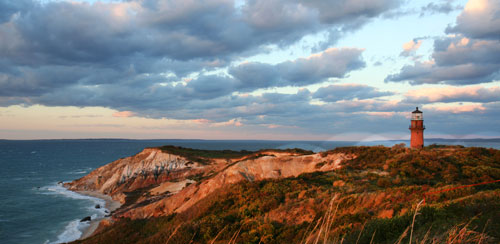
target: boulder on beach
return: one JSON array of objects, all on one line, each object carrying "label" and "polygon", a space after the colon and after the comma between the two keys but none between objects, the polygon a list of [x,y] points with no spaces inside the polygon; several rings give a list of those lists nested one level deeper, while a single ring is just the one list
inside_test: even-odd
[{"label": "boulder on beach", "polygon": [[82,222],[91,221],[91,217],[89,216],[86,217],[80,220],[80,222]]}]

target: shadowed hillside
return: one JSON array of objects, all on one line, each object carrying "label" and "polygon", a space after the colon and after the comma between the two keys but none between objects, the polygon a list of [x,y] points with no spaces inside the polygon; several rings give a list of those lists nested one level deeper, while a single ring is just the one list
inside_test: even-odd
[{"label": "shadowed hillside", "polygon": [[[415,243],[497,243],[500,239],[500,182],[473,186],[469,185],[500,180],[500,150],[431,145],[421,150],[412,150],[399,145],[392,147],[346,147],[315,154],[298,150],[245,152],[210,152],[211,157],[205,152],[188,149],[182,149],[177,162],[195,160],[196,174],[184,173],[186,178],[179,174],[172,178],[163,177],[162,182],[147,180],[155,175],[143,177],[145,188],[132,188],[132,192],[121,186],[119,194],[134,195],[123,199],[125,205],[113,213],[113,223],[102,223],[97,232],[89,238],[75,243],[408,243],[410,239]],[[151,190],[167,183],[178,182],[188,179],[192,180],[176,192],[153,194]],[[85,177],[69,186],[77,189],[85,181]],[[178,149],[161,149],[170,154],[180,153]],[[127,165],[140,163],[129,160]],[[191,170],[181,167],[182,173]]]}]

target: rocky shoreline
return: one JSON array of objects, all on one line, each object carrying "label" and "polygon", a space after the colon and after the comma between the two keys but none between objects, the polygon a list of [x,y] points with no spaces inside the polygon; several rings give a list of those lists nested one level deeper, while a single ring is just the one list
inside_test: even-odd
[{"label": "rocky shoreline", "polygon": [[[113,200],[110,196],[103,194],[99,192],[91,191],[75,191],[76,193],[101,199],[105,201],[105,206],[100,206],[106,209],[111,213],[117,209],[122,205],[120,202]],[[90,226],[85,230],[83,232],[79,240],[82,240],[91,236],[95,232],[102,220],[110,220],[110,215],[107,216],[102,218],[91,219],[90,222]]]}]

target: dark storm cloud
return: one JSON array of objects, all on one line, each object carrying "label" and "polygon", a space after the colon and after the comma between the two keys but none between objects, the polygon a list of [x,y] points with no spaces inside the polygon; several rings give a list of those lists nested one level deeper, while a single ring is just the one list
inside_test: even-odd
[{"label": "dark storm cloud", "polygon": [[351,84],[349,85],[331,85],[326,87],[322,87],[317,90],[313,95],[313,97],[325,102],[334,102],[342,100],[364,99],[373,98],[384,96],[393,95],[393,92],[384,92],[378,91],[378,89],[373,87],[364,85]]}]

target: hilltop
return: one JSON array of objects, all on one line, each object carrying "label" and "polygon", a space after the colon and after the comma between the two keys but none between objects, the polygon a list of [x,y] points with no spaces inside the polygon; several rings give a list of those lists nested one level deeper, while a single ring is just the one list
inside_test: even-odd
[{"label": "hilltop", "polygon": [[459,240],[468,243],[497,243],[500,239],[500,182],[467,187],[473,184],[500,180],[500,150],[431,145],[421,150],[412,150],[398,144],[391,148],[382,146],[368,147],[346,147],[318,153],[302,150],[221,151],[199,150],[170,146],[146,149],[136,155],[118,160],[95,170],[86,176],[65,185],[71,190],[103,193],[122,203],[121,207],[113,212],[110,220],[103,220],[94,235],[77,243],[285,243],[383,243],[408,242],[409,238],[420,243],[450,243]]}]

